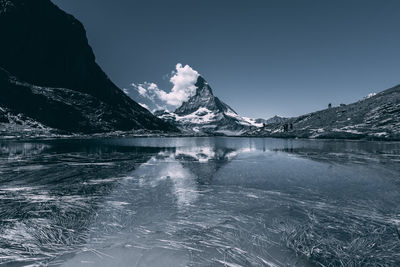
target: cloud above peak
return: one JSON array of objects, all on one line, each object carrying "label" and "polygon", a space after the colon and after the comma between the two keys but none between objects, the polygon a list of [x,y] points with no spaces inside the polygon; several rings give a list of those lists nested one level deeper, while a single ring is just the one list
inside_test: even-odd
[{"label": "cloud above peak", "polygon": [[184,102],[194,95],[196,91],[196,87],[195,85],[199,76],[198,72],[188,65],[183,66],[180,62],[176,66],[175,71],[172,72],[172,77],[169,79],[173,86],[169,92],[163,90],[159,88],[157,84],[153,83],[146,82],[139,84],[132,84],[133,87],[135,87],[140,96],[148,99],[154,103],[157,107],[170,105],[168,106],[179,107]]},{"label": "cloud above peak", "polygon": [[170,81],[173,85],[172,91],[164,95],[164,100],[169,104],[175,106],[180,106],[183,102],[187,101],[190,97],[194,95],[196,90],[196,86],[195,85],[199,76],[199,73],[188,65],[183,66],[182,64],[178,63],[176,66],[176,71],[174,75],[170,79]]}]

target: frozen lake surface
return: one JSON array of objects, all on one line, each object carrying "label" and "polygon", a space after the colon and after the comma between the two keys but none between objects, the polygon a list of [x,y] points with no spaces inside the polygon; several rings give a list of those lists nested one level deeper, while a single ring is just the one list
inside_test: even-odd
[{"label": "frozen lake surface", "polygon": [[60,266],[227,266],[400,266],[400,142],[380,142],[230,138],[216,137],[212,138],[126,138],[102,139],[26,141],[0,141],[0,263],[9,266],[41,265]]}]

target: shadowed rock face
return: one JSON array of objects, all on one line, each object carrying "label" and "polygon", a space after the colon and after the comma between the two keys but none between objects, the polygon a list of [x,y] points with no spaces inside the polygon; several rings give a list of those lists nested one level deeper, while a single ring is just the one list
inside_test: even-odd
[{"label": "shadowed rock face", "polygon": [[[101,131],[143,129],[173,131],[177,129],[157,118],[123,93],[106,75],[97,64],[92,50],[88,43],[85,30],[81,23],[72,16],[64,12],[48,0],[0,0],[0,33],[2,37],[0,44],[0,62],[2,83],[1,88],[0,105],[12,109],[16,113],[24,113],[28,109],[32,109],[27,115],[39,121],[43,120],[43,115],[35,112],[35,108],[43,113],[51,112],[43,122],[49,126],[75,132],[97,132]],[[32,89],[35,86],[49,89],[44,94],[40,93],[41,89],[34,89],[41,95],[40,102],[37,96],[29,100],[23,98],[18,105],[18,97],[27,97],[28,87]],[[10,76],[16,76],[12,80],[17,81],[24,86],[9,83]],[[56,98],[61,106],[58,111],[53,105]],[[94,113],[89,119],[83,112]],[[62,126],[60,120],[64,120],[68,127]],[[63,97],[59,97],[63,90]],[[79,103],[80,107],[74,106]]]}]

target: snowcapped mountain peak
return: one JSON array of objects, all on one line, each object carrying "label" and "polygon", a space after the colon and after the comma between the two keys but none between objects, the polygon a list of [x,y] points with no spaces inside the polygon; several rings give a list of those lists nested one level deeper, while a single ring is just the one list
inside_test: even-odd
[{"label": "snowcapped mountain peak", "polygon": [[191,113],[195,112],[200,108],[204,107],[211,111],[218,113],[219,112],[224,112],[230,109],[234,112],[230,107],[225,104],[216,97],[215,97],[211,88],[208,84],[203,77],[199,76],[195,85],[196,87],[196,94],[187,101],[183,103],[180,107],[176,109],[174,113],[181,115],[187,115]]},{"label": "snowcapped mountain peak", "polygon": [[261,127],[262,123],[258,123],[254,120],[249,118],[239,116],[232,108],[220,100],[218,97],[214,96],[212,88],[202,76],[199,76],[195,84],[197,92],[173,112],[163,111],[159,111],[155,112],[155,115],[163,119],[174,123],[182,130],[189,133],[212,134],[219,134],[238,135],[251,128],[256,127]]}]

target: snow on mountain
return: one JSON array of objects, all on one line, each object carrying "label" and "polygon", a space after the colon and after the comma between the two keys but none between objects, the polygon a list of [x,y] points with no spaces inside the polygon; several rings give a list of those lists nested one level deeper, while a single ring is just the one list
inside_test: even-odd
[{"label": "snow on mountain", "polygon": [[155,115],[162,119],[173,123],[184,132],[195,134],[239,135],[251,129],[263,126],[263,123],[256,122],[256,120],[238,115],[232,108],[213,95],[212,89],[203,77],[199,76],[195,85],[196,89],[196,93],[192,96],[173,112],[168,111],[166,110],[156,111]]}]

